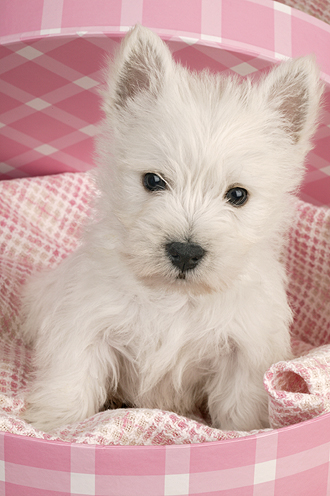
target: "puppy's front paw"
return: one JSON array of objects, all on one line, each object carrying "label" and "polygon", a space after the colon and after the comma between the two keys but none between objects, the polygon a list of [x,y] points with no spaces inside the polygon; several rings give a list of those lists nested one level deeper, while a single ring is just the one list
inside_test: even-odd
[{"label": "puppy's front paw", "polygon": [[30,424],[35,428],[47,432],[53,430],[59,427],[64,424],[61,413],[47,407],[41,407],[35,404],[31,403],[27,403],[27,407],[21,416],[23,420]]},{"label": "puppy's front paw", "polygon": [[28,396],[26,400],[26,409],[22,414],[22,419],[31,424],[36,428],[46,432],[51,431],[65,425],[78,422],[94,414],[98,411],[92,403],[88,401],[88,397],[81,398],[75,397],[73,389],[66,394],[64,389],[56,394],[48,388],[42,389],[36,387]]}]

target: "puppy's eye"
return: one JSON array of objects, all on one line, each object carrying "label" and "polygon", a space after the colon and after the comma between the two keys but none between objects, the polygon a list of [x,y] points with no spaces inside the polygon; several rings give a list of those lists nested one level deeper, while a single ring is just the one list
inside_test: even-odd
[{"label": "puppy's eye", "polygon": [[158,175],[154,173],[146,173],[143,177],[143,184],[146,190],[151,191],[151,192],[165,190],[167,186],[165,181]]},{"label": "puppy's eye", "polygon": [[246,189],[239,187],[234,187],[230,189],[226,193],[225,197],[229,203],[231,203],[233,206],[238,207],[242,206],[247,202],[248,198],[248,193]]}]

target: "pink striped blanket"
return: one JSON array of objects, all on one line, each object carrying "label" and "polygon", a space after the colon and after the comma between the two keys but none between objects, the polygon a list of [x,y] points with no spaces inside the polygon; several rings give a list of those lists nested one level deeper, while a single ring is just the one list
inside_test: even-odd
[{"label": "pink striped blanket", "polygon": [[[89,212],[89,201],[94,193],[90,174],[80,173],[41,177],[0,182],[0,304],[1,329],[0,340],[0,430],[40,438],[83,443],[114,445],[152,445],[196,443],[236,438],[252,433],[246,432],[229,432],[211,428],[197,419],[188,419],[167,411],[140,409],[121,409],[104,411],[78,424],[66,426],[48,434],[35,429],[20,418],[20,414],[24,408],[24,397],[29,384],[28,380],[33,371],[31,365],[31,350],[27,349],[19,338],[19,295],[21,286],[28,274],[35,269],[58,264],[78,243],[80,229]],[[269,415],[272,428],[278,428],[306,420],[330,411],[330,290],[330,210],[316,207],[298,201],[295,218],[285,256],[289,277],[289,297],[295,312],[295,318],[292,330],[295,360],[275,364],[265,373],[264,384],[269,396]]]}]

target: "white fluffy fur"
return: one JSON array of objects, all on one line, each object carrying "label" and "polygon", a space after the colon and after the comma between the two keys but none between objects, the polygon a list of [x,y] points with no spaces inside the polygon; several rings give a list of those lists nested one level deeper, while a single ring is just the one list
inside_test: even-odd
[{"label": "white fluffy fur", "polygon": [[[49,430],[63,424],[79,421],[98,412],[109,398],[114,405],[124,402],[131,406],[172,410],[187,416],[198,408],[209,413],[213,426],[224,429],[249,430],[267,425],[267,400],[263,385],[263,374],[272,363],[290,357],[289,329],[291,314],[285,291],[285,272],[279,260],[285,232],[291,217],[293,195],[302,179],[304,161],[315,126],[322,88],[313,57],[307,57],[283,63],[258,82],[242,81],[206,72],[195,74],[174,63],[166,45],[151,31],[138,26],[127,35],[107,76],[107,85],[104,89],[104,110],[106,114],[98,142],[99,164],[97,178],[100,194],[97,200],[95,218],[87,228],[81,246],[54,270],[33,276],[26,286],[23,301],[25,320],[22,331],[27,341],[35,343],[36,378],[29,394],[25,418],[40,429]],[[166,256],[164,245],[169,241],[189,240],[204,247],[206,255],[195,269],[188,271],[185,279],[178,278],[178,271]],[[155,172],[167,181],[168,189],[158,192],[145,191],[141,178],[148,172]],[[250,193],[245,206],[237,208],[226,201],[225,195],[229,188],[238,184]]]}]

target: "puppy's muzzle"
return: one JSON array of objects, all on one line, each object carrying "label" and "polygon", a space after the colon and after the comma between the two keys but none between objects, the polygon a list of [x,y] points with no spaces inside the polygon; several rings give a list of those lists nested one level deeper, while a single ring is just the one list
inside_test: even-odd
[{"label": "puppy's muzzle", "polygon": [[194,269],[199,263],[205,254],[205,250],[199,245],[188,242],[184,243],[178,242],[173,242],[166,244],[165,248],[168,257],[174,266],[178,268],[182,272],[180,273],[185,273],[186,271]]}]

